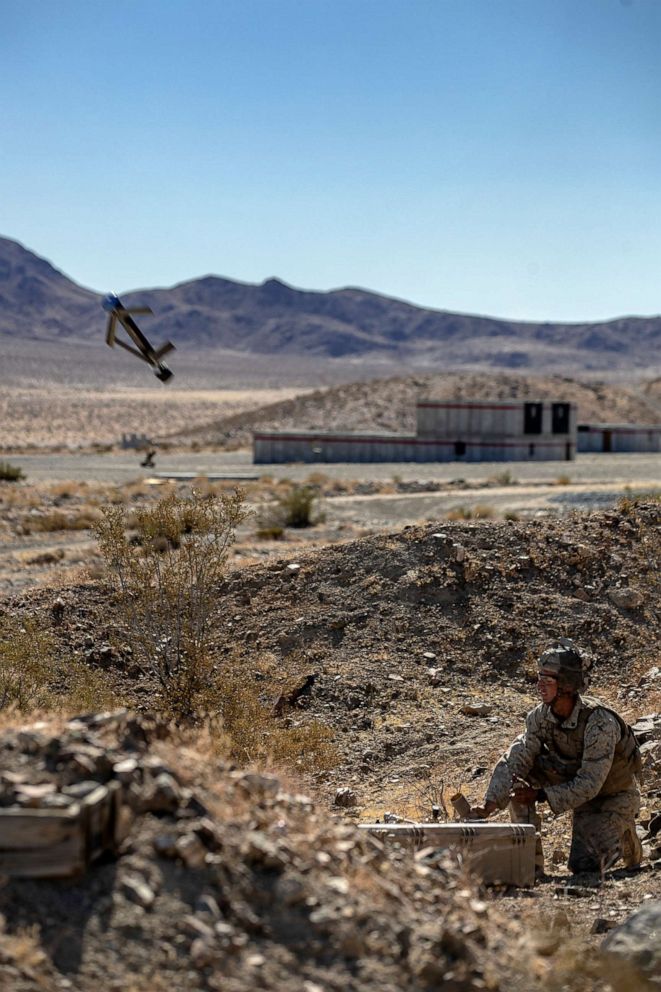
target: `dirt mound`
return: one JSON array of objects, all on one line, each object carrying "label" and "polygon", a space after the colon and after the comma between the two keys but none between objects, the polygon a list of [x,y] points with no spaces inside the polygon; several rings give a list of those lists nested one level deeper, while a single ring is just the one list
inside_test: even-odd
[{"label": "dirt mound", "polygon": [[558,376],[540,377],[519,375],[460,372],[399,377],[355,383],[318,391],[199,426],[172,436],[176,439],[216,444],[226,442],[249,443],[251,431],[301,429],[406,432],[415,431],[415,406],[417,398],[498,400],[515,399],[555,399],[574,402],[578,407],[579,422],[617,422],[658,423],[661,417],[654,395],[640,388],[619,386],[607,383],[588,383]]},{"label": "dirt mound", "polygon": [[[617,680],[620,693],[634,692],[641,673],[657,662],[661,618],[658,611],[661,505],[657,503],[623,505],[621,510],[527,521],[477,521],[421,526],[310,551],[294,562],[283,560],[231,571],[220,590],[214,624],[218,665],[239,663],[273,687],[312,673],[318,675],[305,699],[309,714],[320,717],[336,731],[344,761],[336,776],[354,774],[362,766],[365,797],[386,786],[387,776],[434,764],[439,745],[446,737],[459,775],[470,773],[474,741],[458,708],[476,692],[502,696],[500,705],[522,711],[536,652],[549,638],[569,635],[593,651],[594,683],[597,688]],[[45,589],[5,603],[6,608],[19,616],[31,615],[52,628],[61,652],[102,670],[136,705],[147,706],[157,689],[136,669],[126,645],[127,636],[108,591],[99,584],[60,590],[55,606],[53,593]],[[486,725],[485,751],[503,735],[504,716]],[[438,707],[445,712],[439,729]]]},{"label": "dirt mound", "polygon": [[400,853],[327,813],[271,775],[231,770],[182,741],[158,743],[159,729],[121,713],[83,717],[64,725],[6,730],[0,741],[4,770],[3,805],[15,803],[20,779],[35,778],[69,792],[88,784],[120,782],[124,814],[134,819],[115,859],[92,867],[81,877],[68,882],[12,878],[0,890],[4,926],[0,938],[0,986],[25,992],[106,989],[223,990],[245,992],[255,989],[335,990],[432,989],[440,984],[456,990],[499,989],[504,971],[512,969],[518,929],[480,898],[453,858],[419,857],[413,867]]},{"label": "dirt mound", "polygon": [[[569,634],[594,653],[592,690],[630,719],[661,709],[661,683],[658,665],[660,504],[629,503],[615,511],[521,522],[474,522],[418,527],[310,552],[295,560],[252,566],[229,573],[220,589],[214,626],[218,664],[241,664],[272,699],[274,719],[295,727],[315,718],[333,729],[341,763],[331,770],[300,773],[316,804],[298,793],[302,787],[230,767],[186,739],[161,740],[159,725],[138,720],[102,734],[89,720],[41,731],[36,741],[9,729],[0,742],[4,804],[16,802],[20,776],[31,786],[120,778],[136,818],[116,861],[101,864],[74,883],[11,879],[0,891],[0,983],[23,992],[133,988],[150,990],[249,989],[341,990],[528,988],[561,968],[565,989],[609,987],[581,969],[604,927],[623,919],[645,898],[659,897],[658,873],[647,863],[640,873],[570,881],[560,866],[568,851],[568,817],[557,818],[543,827],[549,870],[561,872],[531,894],[481,894],[450,864],[412,863],[360,834],[350,820],[381,818],[386,810],[423,820],[457,788],[479,801],[495,758],[522,728],[524,713],[534,704],[529,687],[535,652],[549,637]],[[91,585],[35,592],[3,603],[1,608],[53,631],[64,657],[72,656],[104,674],[143,710],[149,710],[157,689],[134,667],[112,596],[102,585]],[[653,820],[661,793],[661,766],[649,756],[641,822]],[[354,802],[338,820],[334,803],[339,788]],[[542,935],[521,948],[520,935],[535,925]]]}]

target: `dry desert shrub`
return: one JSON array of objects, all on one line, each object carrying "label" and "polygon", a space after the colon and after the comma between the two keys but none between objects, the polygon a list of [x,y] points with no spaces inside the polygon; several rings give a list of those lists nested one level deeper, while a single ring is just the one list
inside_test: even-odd
[{"label": "dry desert shrub", "polygon": [[86,508],[74,513],[67,513],[57,510],[38,515],[30,516],[23,519],[22,526],[23,533],[72,531],[89,530],[94,528],[101,518],[101,512],[95,508]]},{"label": "dry desert shrub", "polygon": [[242,493],[203,495],[194,491],[189,498],[170,493],[153,505],[135,511],[134,520],[137,533],[129,540],[126,527],[126,509],[121,505],[105,507],[102,520],[95,527],[100,550],[117,593],[128,627],[128,635],[134,658],[145,674],[155,677],[160,689],[160,706],[177,722],[185,722],[196,718],[206,704],[214,667],[210,649],[211,629],[210,618],[216,606],[217,592],[237,525],[245,518]]}]

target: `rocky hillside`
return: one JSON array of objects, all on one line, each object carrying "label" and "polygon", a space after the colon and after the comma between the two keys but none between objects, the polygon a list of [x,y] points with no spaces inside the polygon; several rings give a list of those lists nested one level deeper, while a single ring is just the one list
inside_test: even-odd
[{"label": "rocky hillside", "polygon": [[579,422],[642,423],[661,423],[661,402],[654,383],[626,387],[609,383],[583,382],[560,376],[532,376],[502,373],[469,373],[455,372],[377,379],[329,388],[198,426],[177,434],[176,439],[211,444],[249,444],[253,431],[295,429],[406,432],[415,432],[415,403],[418,398],[499,400],[514,399],[548,399],[569,401],[577,404]]},{"label": "rocky hillside", "polygon": [[[573,324],[520,322],[427,309],[357,288],[321,292],[301,291],[272,278],[257,286],[211,275],[162,289],[148,289],[121,295],[125,302],[151,306],[155,312],[148,325],[155,338],[171,338],[177,346],[223,348],[261,354],[366,359],[378,357],[390,362],[446,366],[474,365],[534,369],[604,369],[649,368],[650,357],[658,353],[661,334],[661,318],[624,317],[606,322]],[[97,335],[103,319],[93,294],[72,282],[46,262],[12,240],[0,239],[0,330],[2,334],[50,338],[63,336],[86,337]]]},{"label": "rocky hillside", "polygon": [[[460,705],[476,693],[505,693],[507,708],[521,709],[535,653],[551,637],[570,636],[591,649],[595,658],[595,685],[613,685],[635,694],[640,674],[657,663],[661,623],[658,607],[661,505],[657,502],[621,510],[520,522],[479,521],[417,527],[307,552],[294,562],[282,560],[232,571],[219,591],[215,635],[219,664],[241,664],[272,686],[315,673],[307,701],[310,711],[336,731],[344,761],[336,775],[351,774],[365,760],[365,774],[370,786],[363,799],[382,793],[391,774],[413,776],[416,768],[436,762],[440,745],[449,745],[458,778],[470,770],[475,742],[471,732],[464,740]],[[159,688],[146,680],[122,646],[128,639],[108,591],[96,583],[55,593],[47,589],[4,601],[3,608],[52,629],[62,655],[103,670],[128,701],[144,707]],[[507,737],[499,719],[484,728]],[[439,707],[446,710],[441,725],[438,720]]]},{"label": "rocky hillside", "polygon": [[[481,891],[455,864],[429,851],[413,864],[397,851],[358,834],[352,819],[382,817],[386,811],[428,820],[431,808],[460,786],[473,802],[482,798],[489,768],[523,724],[536,652],[548,638],[569,634],[593,652],[593,689],[630,719],[660,709],[659,503],[623,503],[618,510],[527,522],[479,522],[418,527],[306,553],[296,560],[247,567],[229,573],[220,588],[213,625],[218,665],[242,666],[271,707],[273,721],[295,729],[316,719],[333,730],[340,764],[313,773],[302,762],[299,775],[317,803],[302,795],[301,785],[234,768],[219,760],[204,740],[171,733],[154,719],[84,717],[66,725],[49,722],[26,730],[6,719],[0,742],[0,806],[66,804],[98,782],[120,781],[133,821],[114,861],[98,863],[83,878],[64,882],[5,879],[0,891],[0,986],[23,992],[90,992],[98,988],[186,992],[271,990],[380,992],[387,989],[527,992],[531,989],[608,992],[645,988],[630,970],[615,984],[613,959],[604,957],[601,935],[642,905],[659,914],[658,848],[645,847],[648,859],[639,872],[569,879],[563,865],[569,844],[567,816],[545,825],[544,838],[551,878],[530,893]],[[106,586],[94,584],[36,592],[0,602],[0,613],[34,621],[57,640],[60,655],[100,671],[144,715],[151,709],[159,688],[139,671],[126,644],[124,620]],[[658,740],[649,740],[642,818],[654,843],[661,779]],[[659,952],[647,942],[638,955],[648,968]]]}]

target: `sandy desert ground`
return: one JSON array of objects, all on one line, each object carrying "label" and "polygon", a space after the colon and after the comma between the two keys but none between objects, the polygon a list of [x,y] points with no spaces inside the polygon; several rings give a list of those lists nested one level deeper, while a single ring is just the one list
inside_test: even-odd
[{"label": "sandy desert ground", "polygon": [[[564,864],[569,838],[568,817],[546,820],[547,879],[531,890],[487,890],[455,864],[410,867],[400,854],[363,845],[354,824],[386,814],[427,818],[432,803],[461,788],[474,803],[482,798],[489,768],[515,734],[531,704],[535,652],[550,636],[573,635],[596,656],[594,689],[631,720],[659,710],[659,496],[661,455],[580,456],[575,462],[477,465],[252,466],[250,451],[204,450],[201,440],[158,451],[155,471],[141,469],[138,454],[115,449],[122,430],[155,432],[151,424],[181,425],[226,418],[263,402],[307,403],[310,390],[350,380],[350,369],[315,376],[313,364],[285,370],[210,365],[191,384],[166,391],[131,367],[128,381],[74,367],[73,354],[54,353],[53,382],[36,373],[27,351],[15,356],[1,396],[3,457],[25,470],[26,480],[0,483],[0,618],[20,632],[47,631],[58,651],[46,684],[52,704],[84,673],[88,708],[105,708],[108,696],[140,715],[122,741],[140,757],[135,786],[146,790],[153,774],[171,774],[176,801],[165,810],[142,807],[117,857],[69,883],[13,879],[0,887],[0,983],[18,992],[92,992],[100,986],[144,992],[248,992],[292,987],[298,992],[396,992],[407,990],[590,992],[641,992],[643,985],[614,985],[599,943],[632,910],[661,901],[658,837],[646,834],[646,859],[640,871],[571,877]],[[130,519],[168,492],[233,492],[240,483],[253,512],[239,530],[211,616],[215,672],[243,672],[268,721],[267,738],[287,732],[293,751],[272,796],[237,800],[244,776],[205,731],[194,742],[152,720],[160,698],[153,676],[136,664],[118,602],[110,590],[92,528],[109,504],[123,505]],[[42,787],[55,745],[87,774],[110,760],[97,740],[63,729],[57,705],[35,737],[18,731],[28,714],[4,712],[0,727],[7,795],[24,773]],[[316,526],[273,533],[273,507],[298,483],[315,490]],[[655,752],[649,755],[640,832],[660,813],[661,769]],[[332,736],[335,762],[313,769],[303,734],[319,725]],[[313,675],[312,691],[280,713],[277,702]],[[334,802],[338,787],[351,789],[354,805],[344,809]],[[371,389],[359,385],[353,410],[366,410]],[[275,767],[268,748],[259,769]],[[199,478],[168,480],[177,471]],[[186,859],[195,845],[203,860]]]}]

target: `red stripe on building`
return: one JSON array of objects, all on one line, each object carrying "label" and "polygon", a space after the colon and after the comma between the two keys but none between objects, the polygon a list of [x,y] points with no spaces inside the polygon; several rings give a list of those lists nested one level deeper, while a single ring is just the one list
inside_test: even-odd
[{"label": "red stripe on building", "polygon": [[[402,438],[385,439],[361,437],[323,437],[288,435],[271,435],[253,434],[254,441],[268,441],[303,442],[321,444],[335,444],[339,443],[360,444],[386,444],[422,446],[454,446],[457,442],[453,440],[421,439],[415,438],[408,439]],[[565,447],[566,441],[565,434],[560,440],[547,442],[528,439],[537,436],[527,435],[520,441],[509,442],[505,441],[464,441],[467,447],[520,447],[527,446],[532,443],[536,447]]]},{"label": "red stripe on building", "polygon": [[417,408],[444,409],[477,410],[503,410],[501,411],[515,410],[523,412],[523,404],[508,405],[497,403],[481,403],[443,402],[423,401],[416,404]]}]

